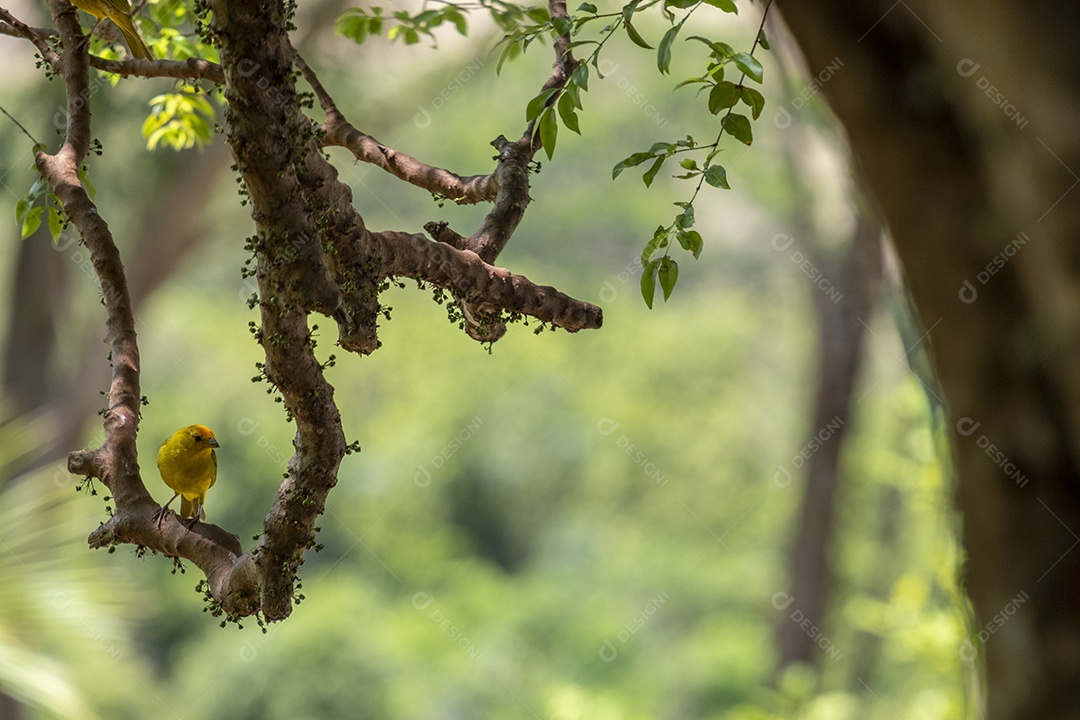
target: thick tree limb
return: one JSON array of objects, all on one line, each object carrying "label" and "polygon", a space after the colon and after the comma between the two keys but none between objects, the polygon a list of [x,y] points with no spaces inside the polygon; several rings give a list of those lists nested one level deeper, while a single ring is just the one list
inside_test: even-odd
[{"label": "thick tree limb", "polygon": [[[120,61],[106,59],[90,54],[89,59],[90,67],[124,76],[155,77],[167,77],[190,80],[207,80],[219,85],[224,83],[224,72],[220,65],[206,60],[191,58],[181,61],[158,59],[152,60],[128,59]],[[0,6],[0,34],[28,39],[35,45],[44,60],[56,70],[60,65],[60,57],[50,44],[49,39],[57,34],[50,29],[31,27],[14,17],[9,11]]]},{"label": "thick tree limb", "polygon": [[322,126],[323,136],[321,142],[322,146],[339,146],[351,151],[356,159],[376,166],[406,182],[461,204],[471,204],[494,199],[497,190],[493,175],[460,176],[450,171],[426,164],[406,154],[385,146],[373,137],[355,128],[344,116],[315,73],[297,52],[294,61],[314,92],[326,116]]},{"label": "thick tree limb", "polygon": [[[57,155],[38,154],[37,164],[87,245],[105,297],[107,339],[112,349],[113,370],[103,447],[69,454],[70,472],[103,480],[115,499],[117,514],[88,537],[92,548],[132,543],[195,563],[206,575],[211,595],[229,615],[242,616],[261,611],[269,621],[290,615],[296,575],[306,550],[314,544],[314,525],[335,482],[346,445],[333,395],[315,355],[307,314],[317,312],[337,319],[342,347],[365,353],[377,347],[378,292],[391,276],[411,277],[446,288],[479,313],[480,324],[502,312],[530,315],[570,331],[601,326],[600,309],[491,265],[519,222],[528,201],[528,163],[532,157],[531,134],[518,144],[499,139],[500,163],[495,172],[476,181],[496,201],[486,223],[471,239],[462,238],[442,224],[444,238],[460,238],[459,248],[403,232],[370,232],[352,204],[352,192],[322,155],[310,123],[301,112],[293,81],[294,54],[284,30],[288,25],[284,4],[251,0],[217,0],[212,7],[223,65],[194,61],[105,61],[89,57],[75,11],[66,0],[49,0],[64,51],[53,51],[46,35],[18,23],[9,13],[0,16],[15,33],[32,40],[64,79],[68,100],[67,138]],[[156,523],[159,508],[141,481],[135,442],[139,417],[139,359],[131,297],[116,244],[77,176],[90,146],[89,69],[92,65],[123,74],[203,79],[226,84],[228,140],[248,194],[257,231],[253,240],[262,324],[256,336],[266,352],[265,376],[281,393],[286,410],[297,425],[294,453],[255,550],[244,554],[238,538],[217,526],[197,522],[190,530],[171,513]]]},{"label": "thick tree limb", "polygon": [[225,83],[224,70],[219,64],[196,58],[189,58],[181,61],[160,59],[151,60],[129,59],[120,61],[110,60],[91,55],[89,64],[96,69],[125,76],[135,76],[147,78],[166,77],[195,81],[206,80],[220,85]]},{"label": "thick tree limb", "polygon": [[571,332],[586,329],[598,329],[602,324],[602,310],[595,305],[574,299],[548,286],[535,285],[525,277],[488,264],[472,251],[461,251],[445,243],[431,241],[422,236],[393,232],[371,233],[379,249],[384,271],[394,276],[408,277],[426,281],[447,289],[486,312],[502,309],[531,316]]},{"label": "thick tree limb", "polygon": [[117,505],[117,515],[96,530],[88,539],[92,548],[123,542],[135,543],[169,555],[190,558],[213,581],[222,576],[221,568],[230,566],[240,550],[238,539],[217,527],[203,524],[192,534],[171,514],[158,530],[153,518],[159,508],[140,480],[136,443],[140,402],[139,355],[132,308],[123,266],[110,230],[78,179],[78,169],[89,150],[89,105],[82,100],[89,95],[89,64],[74,10],[65,0],[51,0],[50,5],[65,50],[60,65],[68,95],[66,138],[57,155],[37,154],[37,167],[56,194],[87,247],[100,282],[106,313],[106,334],[112,357],[113,375],[108,396],[109,406],[104,419],[105,441],[99,449],[72,452],[67,461],[71,473],[100,479],[109,489]]}]

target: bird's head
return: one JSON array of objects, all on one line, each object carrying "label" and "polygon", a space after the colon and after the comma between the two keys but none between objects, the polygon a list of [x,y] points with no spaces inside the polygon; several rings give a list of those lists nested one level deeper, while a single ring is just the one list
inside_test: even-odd
[{"label": "bird's head", "polygon": [[213,431],[206,426],[196,424],[184,428],[177,432],[185,447],[191,452],[198,452],[208,450],[219,447],[219,444]]}]

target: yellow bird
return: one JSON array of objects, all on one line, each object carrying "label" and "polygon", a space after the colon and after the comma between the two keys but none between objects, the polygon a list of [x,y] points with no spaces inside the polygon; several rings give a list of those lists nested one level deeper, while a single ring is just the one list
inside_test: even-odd
[{"label": "yellow bird", "polygon": [[134,24],[130,5],[128,0],[70,0],[74,6],[92,15],[100,21],[106,18],[110,19],[117,25],[125,40],[131,53],[135,58],[147,60],[153,59],[153,55],[139,34]]},{"label": "yellow bird", "polygon": [[191,520],[186,524],[191,527],[195,522],[206,517],[204,506],[206,492],[216,482],[217,464],[214,450],[219,444],[213,431],[205,426],[196,424],[179,429],[161,446],[157,458],[158,467],[164,483],[176,493],[161,510],[157,518],[159,525],[172,501],[181,496],[180,517]]}]

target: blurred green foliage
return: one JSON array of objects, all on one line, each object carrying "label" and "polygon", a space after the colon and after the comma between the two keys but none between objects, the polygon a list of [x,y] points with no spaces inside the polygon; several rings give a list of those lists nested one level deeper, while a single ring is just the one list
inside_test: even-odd
[{"label": "blurred green foliage", "polygon": [[[198,569],[176,574],[166,558],[87,552],[83,538],[105,514],[103,498],[78,495],[60,463],[2,486],[0,524],[0,690],[31,704],[33,717],[364,718],[546,717],[553,720],[969,717],[971,668],[961,661],[965,614],[955,578],[960,562],[944,438],[918,382],[898,360],[905,352],[884,308],[872,326],[848,445],[832,561],[836,579],[828,617],[812,619],[832,648],[817,670],[793,667],[774,682],[774,630],[792,618],[773,599],[787,588],[787,556],[803,488],[798,471],[789,486],[774,480],[816,430],[806,423],[817,374],[812,285],[768,240],[783,225],[792,181],[775,153],[779,131],[763,124],[750,161],[727,160],[733,190],[697,209],[707,248],[670,302],[649,312],[638,296],[640,243],[680,191],[662,174],[651,189],[610,185],[610,167],[631,149],[698,117],[655,79],[650,57],[629,57],[591,87],[584,139],[567,133],[558,163],[545,164],[533,187],[534,206],[499,264],[605,307],[604,329],[571,336],[516,327],[489,353],[451,326],[425,290],[393,289],[386,297],[394,318],[380,329],[384,347],[369,358],[342,357],[329,372],[349,438],[364,450],[345,459],[318,536],[325,549],[305,557],[303,601],[289,620],[263,633],[254,621],[220,629],[195,591]],[[236,532],[249,548],[291,455],[292,430],[264,384],[249,382],[261,353],[247,333],[249,288],[239,273],[250,222],[227,181],[205,216],[203,246],[139,314],[145,407],[139,451],[145,480],[158,501],[169,499],[152,460],[162,440],[180,425],[205,422],[220,438],[219,481],[207,497],[208,520]],[[465,174],[488,170],[491,137],[514,132],[549,60],[538,56],[506,65],[500,82],[485,51],[446,40],[438,52],[383,47],[358,57],[335,46],[328,26],[324,43],[351,63],[323,76],[328,87],[365,87],[392,65],[403,79],[338,101],[352,120],[393,147]],[[172,88],[169,82],[127,83],[92,96],[105,155],[90,161],[100,206],[125,248],[136,219],[126,209],[169,174],[172,160],[144,153],[138,131],[150,99]],[[426,220],[442,218],[467,231],[484,210],[436,204],[332,150],[370,227],[417,231]],[[57,246],[73,259],[75,327],[101,324],[96,288],[73,258],[79,248]],[[8,127],[0,127],[7,185],[30,187],[27,157]],[[30,118],[53,112],[40,92],[21,106]],[[325,321],[318,351],[324,359],[333,349],[333,322]],[[66,702],[46,702],[45,679],[64,689]]]}]

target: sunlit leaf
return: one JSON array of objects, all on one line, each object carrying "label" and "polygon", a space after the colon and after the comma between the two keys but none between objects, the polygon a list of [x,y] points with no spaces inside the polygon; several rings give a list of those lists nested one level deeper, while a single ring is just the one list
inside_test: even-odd
[{"label": "sunlit leaf", "polygon": [[718,8],[729,13],[737,14],[738,10],[734,0],[704,0],[707,4]]},{"label": "sunlit leaf", "polygon": [[732,61],[745,75],[759,83],[763,82],[763,69],[760,63],[757,59],[746,53],[740,52],[731,57]]}]

